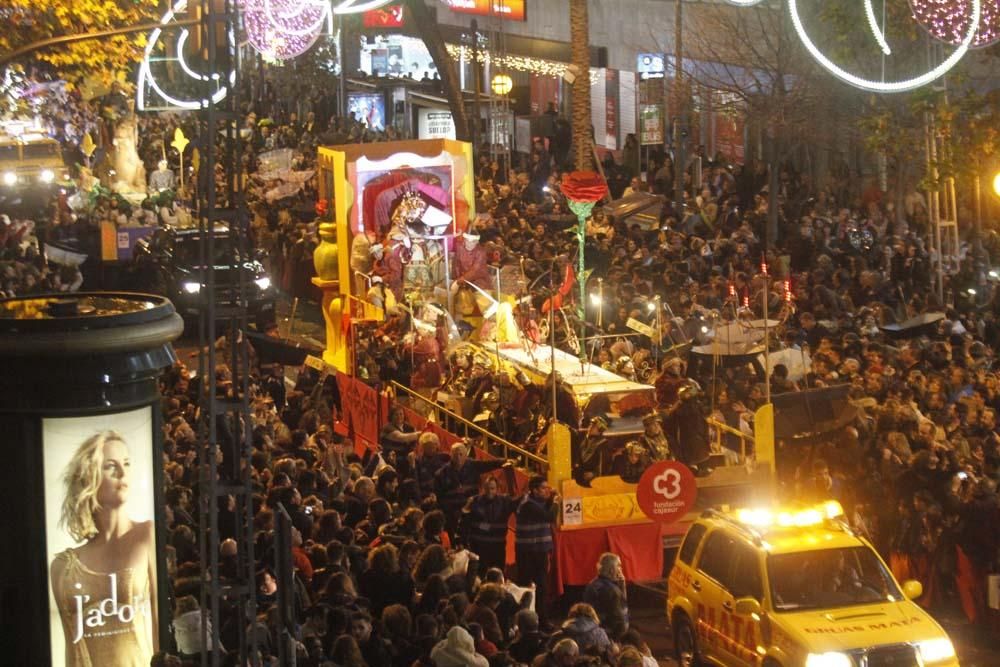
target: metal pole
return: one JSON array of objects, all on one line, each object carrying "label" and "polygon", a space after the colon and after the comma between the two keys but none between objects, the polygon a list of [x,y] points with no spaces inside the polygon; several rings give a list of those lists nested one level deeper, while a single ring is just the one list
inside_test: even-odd
[{"label": "metal pole", "polygon": [[347,116],[346,86],[346,66],[344,54],[344,39],[343,14],[337,14],[338,22],[338,32],[337,37],[338,55],[340,62],[339,93],[339,115],[343,118]]},{"label": "metal pole", "polygon": [[771,393],[770,376],[771,372],[769,354],[768,304],[769,299],[768,276],[766,269],[766,256],[765,258],[763,278],[764,279],[763,302],[765,363],[765,404],[771,404]]},{"label": "metal pole", "polygon": [[473,81],[474,94],[473,99],[473,117],[471,131],[473,142],[473,170],[477,168],[475,157],[479,147],[479,127],[481,114],[480,103],[480,91],[481,85],[479,65],[478,21],[474,18],[471,22],[472,38],[472,59]]},{"label": "metal pole", "polygon": [[555,370],[556,368],[554,315],[554,308],[552,299],[550,296],[549,318],[550,340],[550,356],[551,362],[550,377],[552,384],[552,420],[554,424],[558,420],[557,409],[557,394]]},{"label": "metal pole", "polygon": [[599,330],[603,330],[603,278],[598,278],[598,302],[597,323]]},{"label": "metal pole", "polygon": [[982,229],[982,213],[981,190],[981,175],[978,169],[977,170],[974,183],[975,187],[976,222],[976,229],[977,238],[981,235]]},{"label": "metal pole", "polygon": [[[675,66],[673,88],[673,93],[671,97],[674,155],[674,200],[675,208],[683,203],[684,177],[685,170],[681,120],[681,106],[683,59],[683,40],[682,36],[683,0],[675,0]],[[684,215],[680,211],[678,215]]]},{"label": "metal pole", "polygon": [[[495,330],[494,337],[498,371],[502,374],[502,362],[500,354],[500,335],[501,317],[500,306],[502,297],[501,288],[501,268],[499,264],[496,267],[496,281],[497,303],[495,318]],[[504,413],[502,383],[499,376],[497,378],[497,396],[498,402],[496,423],[501,437],[506,439],[505,417]]]},{"label": "metal pole", "polygon": [[656,295],[654,298],[654,302],[656,310],[656,316],[655,320],[656,328],[655,350],[656,368],[660,369],[660,360],[662,336],[660,295]]}]

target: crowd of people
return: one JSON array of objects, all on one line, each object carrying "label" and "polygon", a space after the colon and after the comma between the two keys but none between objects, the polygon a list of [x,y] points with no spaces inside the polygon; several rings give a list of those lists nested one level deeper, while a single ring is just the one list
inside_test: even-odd
[{"label": "crowd of people", "polygon": [[[770,197],[766,167],[753,163],[735,167],[699,152],[700,169],[686,167],[684,201],[671,202],[675,169],[668,155],[656,152],[641,166],[633,137],[618,162],[610,153],[603,163],[615,196],[644,192],[667,196],[656,225],[646,227],[610,216],[599,206],[585,226],[588,281],[602,280],[602,299],[585,305],[586,332],[610,336],[580,343],[572,291],[558,288],[577,279],[575,221],[559,188],[571,152],[562,131],[538,140],[524,163],[511,165],[483,158],[477,171],[477,212],[470,228],[492,263],[520,271],[525,295],[516,320],[530,338],[557,291],[568,300],[553,319],[556,345],[577,353],[581,345],[596,364],[656,386],[655,403],[640,405],[647,432],[634,442],[606,444],[613,472],[633,482],[652,459],[679,458],[697,467],[708,459],[708,430],[677,429],[678,409],[744,430],[766,396],[848,385],[854,413],[837,430],[802,442],[778,442],[778,479],[786,498],[841,500],[855,528],[872,539],[899,579],[916,578],[925,586],[920,603],[937,612],[957,608],[978,628],[991,622],[984,597],[986,576],[999,567],[997,532],[981,529],[1000,520],[996,488],[1000,466],[1000,376],[993,352],[1000,343],[1000,295],[990,262],[997,260],[995,238],[970,236],[953,262],[930,251],[926,204],[918,193],[882,193],[875,184],[854,193],[841,178],[819,188],[789,165],[781,166],[776,196]],[[302,368],[294,389],[286,389],[283,367],[264,364],[252,368],[258,619],[252,628],[263,656],[276,656],[281,635],[276,605],[275,514],[286,511],[292,518],[296,644],[301,664],[373,667],[479,665],[653,665],[656,661],[630,622],[621,560],[608,553],[595,566],[595,579],[560,623],[549,591],[555,494],[542,477],[533,477],[518,494],[508,494],[511,462],[484,457],[468,442],[444,451],[435,434],[415,431],[396,409],[383,427],[377,451],[363,449],[333,430],[340,399],[334,381]],[[277,183],[261,180],[258,155],[291,148],[294,171],[314,171],[316,145],[393,139],[393,130],[377,133],[321,107],[303,113],[247,106],[243,133],[254,241],[284,291],[311,299],[311,254],[317,243],[315,178],[278,201],[266,198]],[[194,663],[201,647],[197,510],[199,382],[180,364],[163,377],[166,490],[175,643],[168,652]],[[490,428],[529,447],[550,399],[521,378],[491,378],[483,365],[444,358],[428,384],[442,386],[466,372],[468,398],[480,398],[493,384],[516,388],[499,394]],[[780,322],[771,336],[773,351],[794,350],[810,362],[799,368],[743,363],[698,368],[688,350],[720,324],[758,320],[768,314]],[[0,227],[1,288],[7,296],[77,289],[81,273],[46,262],[27,222],[5,219]],[[371,384],[414,381],[408,315],[393,312],[364,364]],[[558,410],[575,432],[575,478],[586,483],[592,445],[614,415],[572,404]],[[178,125],[191,137],[197,128],[184,118],[143,114],[139,119],[139,155],[152,174]],[[100,133],[100,111],[95,108],[60,119],[65,141],[75,151],[85,132]],[[88,214],[57,215],[46,233],[56,238],[97,226],[107,207]],[[219,504],[224,571],[236,570],[234,507]],[[243,610],[228,608],[218,637],[225,650],[237,646]],[[224,467],[237,465],[238,425],[219,428]],[[219,396],[232,394],[233,372],[222,367],[212,380]],[[657,336],[631,336],[630,318],[657,328]],[[949,262],[940,291],[931,283],[939,262]],[[513,553],[504,549],[511,519],[515,528]],[[526,405],[536,421],[517,423]]]}]

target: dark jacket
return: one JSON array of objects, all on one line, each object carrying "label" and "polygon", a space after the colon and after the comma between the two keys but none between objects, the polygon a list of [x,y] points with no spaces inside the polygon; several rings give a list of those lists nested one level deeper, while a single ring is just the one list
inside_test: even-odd
[{"label": "dark jacket", "polygon": [[603,654],[611,647],[611,642],[606,632],[599,624],[588,617],[581,616],[565,621],[561,628],[550,640],[550,644],[554,646],[558,641],[564,638],[573,639],[577,644],[581,653],[594,653]]},{"label": "dark jacket", "polygon": [[553,550],[552,524],[557,507],[550,501],[544,502],[533,498],[530,494],[526,494],[521,500],[516,513],[516,528],[515,543],[517,550],[542,553],[547,553]]},{"label": "dark jacket", "polygon": [[508,652],[514,659],[520,663],[530,664],[539,655],[545,652],[548,639],[547,636],[538,631],[535,631],[526,633],[521,636],[510,645]]},{"label": "dark jacket", "polygon": [[623,584],[599,575],[589,582],[585,589],[583,600],[594,608],[600,618],[601,624],[610,636],[616,638],[621,637],[629,628],[629,615],[626,594]]},{"label": "dark jacket", "polygon": [[359,593],[369,600],[372,614],[376,617],[380,617],[385,607],[394,604],[401,604],[408,608],[412,605],[415,589],[415,584],[408,573],[398,571],[389,575],[370,569],[364,572],[358,577]]}]

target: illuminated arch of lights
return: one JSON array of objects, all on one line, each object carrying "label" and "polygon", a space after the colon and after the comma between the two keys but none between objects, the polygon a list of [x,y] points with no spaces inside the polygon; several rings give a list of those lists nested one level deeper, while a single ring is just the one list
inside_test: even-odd
[{"label": "illuminated arch of lights", "polygon": [[[924,86],[942,76],[955,66],[972,46],[984,46],[1000,38],[1000,10],[997,6],[999,0],[910,0],[915,16],[933,36],[956,46],[955,50],[933,69],[912,78],[892,81],[868,79],[853,73],[837,65],[816,46],[805,27],[798,9],[798,0],[786,0],[793,26],[802,44],[816,61],[829,72],[844,82],[861,89],[881,93],[903,92]],[[878,25],[871,0],[863,0],[867,23],[884,56],[892,54],[883,29]],[[726,0],[731,4],[747,8],[758,4],[763,0]],[[987,21],[987,25],[981,28],[981,19]]]}]

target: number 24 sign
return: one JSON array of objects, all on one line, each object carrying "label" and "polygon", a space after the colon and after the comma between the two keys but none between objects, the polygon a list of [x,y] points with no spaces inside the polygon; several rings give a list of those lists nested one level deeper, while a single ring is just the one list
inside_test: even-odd
[{"label": "number 24 sign", "polygon": [[643,474],[637,486],[636,492],[638,505],[647,516],[655,521],[670,522],[678,520],[693,509],[697,493],[696,480],[691,470],[684,464],[673,461],[665,461],[653,464]]}]

